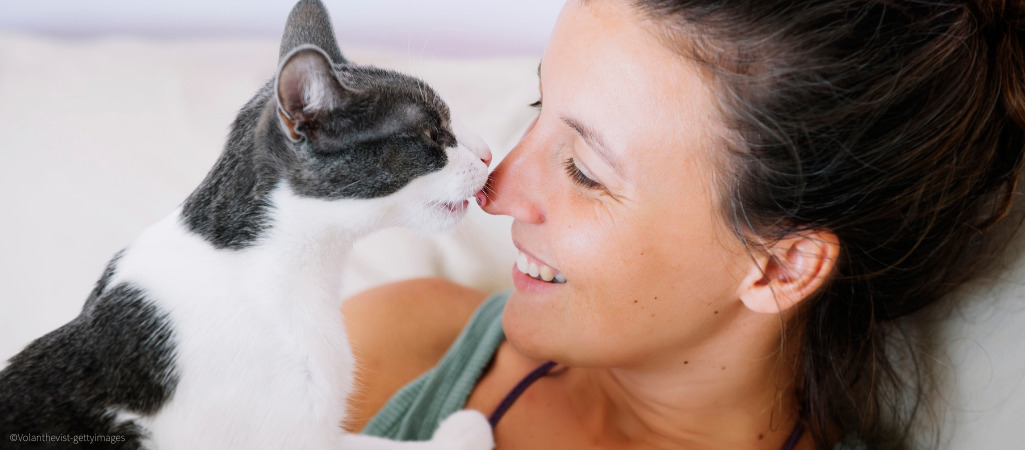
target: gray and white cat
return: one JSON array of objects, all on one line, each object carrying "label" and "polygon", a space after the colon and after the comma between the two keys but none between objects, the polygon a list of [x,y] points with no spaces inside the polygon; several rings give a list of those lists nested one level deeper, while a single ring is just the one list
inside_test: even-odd
[{"label": "gray and white cat", "polygon": [[70,442],[16,442],[8,436],[72,435],[119,436],[112,448],[211,449],[492,449],[493,440],[487,420],[479,413],[462,410],[444,421],[430,442],[405,443],[345,433],[339,428],[346,416],[346,399],[353,385],[353,359],[338,308],[342,262],[355,239],[385,226],[402,225],[428,231],[445,229],[463,217],[469,199],[485,184],[491,154],[480,139],[453,130],[449,110],[428,85],[410,76],[347,62],[337,46],[326,10],[317,0],[301,0],[291,12],[282,41],[277,75],[245,105],[233,124],[225,150],[205,180],[172,215],[144,231],[137,240],[113,258],[76,319],[31,343],[0,374],[0,447],[66,448]]}]

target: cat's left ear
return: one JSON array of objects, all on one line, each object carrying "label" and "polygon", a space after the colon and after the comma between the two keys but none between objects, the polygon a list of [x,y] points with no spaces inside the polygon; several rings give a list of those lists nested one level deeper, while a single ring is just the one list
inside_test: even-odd
[{"label": "cat's left ear", "polygon": [[295,142],[314,137],[309,135],[312,123],[322,118],[327,111],[341,106],[346,99],[346,91],[334,74],[332,61],[324,51],[313,45],[304,45],[296,48],[283,58],[277,74],[275,85],[279,121],[289,137]]}]

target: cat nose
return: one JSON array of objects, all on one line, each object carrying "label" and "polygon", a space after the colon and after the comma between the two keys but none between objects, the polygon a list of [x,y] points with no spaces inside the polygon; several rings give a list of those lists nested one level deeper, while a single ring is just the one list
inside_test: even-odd
[{"label": "cat nose", "polygon": [[489,167],[492,160],[492,154],[487,144],[477,135],[465,127],[459,120],[452,118],[451,123],[452,130],[456,138],[459,143],[482,161],[485,165]]},{"label": "cat nose", "polygon": [[491,152],[486,146],[483,150],[483,155],[481,156],[481,160],[485,165],[486,167],[490,167],[490,163],[492,162],[492,156],[493,156]]},{"label": "cat nose", "polygon": [[486,167],[489,167],[493,157],[489,147],[482,139],[474,134],[464,132],[461,137],[457,138],[472,154],[480,159],[484,163]]}]

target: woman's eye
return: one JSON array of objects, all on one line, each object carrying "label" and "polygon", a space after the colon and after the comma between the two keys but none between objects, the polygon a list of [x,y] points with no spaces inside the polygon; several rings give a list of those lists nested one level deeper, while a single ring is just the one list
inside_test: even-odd
[{"label": "woman's eye", "polygon": [[528,106],[539,109],[542,107],[542,100],[540,99]]},{"label": "woman's eye", "polygon": [[564,163],[567,173],[574,182],[588,189],[604,189],[605,186],[584,174],[576,164],[573,158],[568,158]]}]

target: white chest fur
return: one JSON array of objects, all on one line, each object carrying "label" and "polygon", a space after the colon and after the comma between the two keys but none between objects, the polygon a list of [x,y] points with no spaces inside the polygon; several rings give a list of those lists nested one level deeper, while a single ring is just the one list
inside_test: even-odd
[{"label": "white chest fur", "polygon": [[344,404],[352,384],[353,359],[338,308],[340,268],[353,237],[334,229],[333,239],[323,239],[315,224],[307,223],[301,232],[279,223],[261,244],[245,250],[219,250],[181,226],[177,213],[148,229],[122,256],[111,285],[127,282],[143,289],[151,301],[168,313],[174,332],[178,385],[172,399],[156,416],[139,421],[152,432],[152,446],[159,448],[335,448],[339,436],[325,430],[338,430],[345,415]]},{"label": "white chest fur", "polygon": [[134,420],[150,432],[148,447],[164,449],[277,449],[281,448],[391,450],[490,449],[493,441],[487,421],[480,413],[465,411],[452,415],[441,424],[433,440],[416,445],[342,433],[346,401],[353,385],[354,362],[340,312],[342,267],[353,242],[366,233],[389,226],[406,225],[426,230],[447,228],[460,218],[466,204],[457,205],[483,185],[487,169],[468,147],[446,148],[448,164],[440,171],[419,177],[397,192],[381,198],[324,200],[298,197],[284,181],[270,194],[266,228],[257,242],[243,250],[219,249],[184,227],[178,211],[145,231],[122,255],[109,285],[128,283],[144,291],[147,298],[168,315],[173,331],[177,385],[170,400],[154,416],[141,417],[119,410],[120,418]]}]

